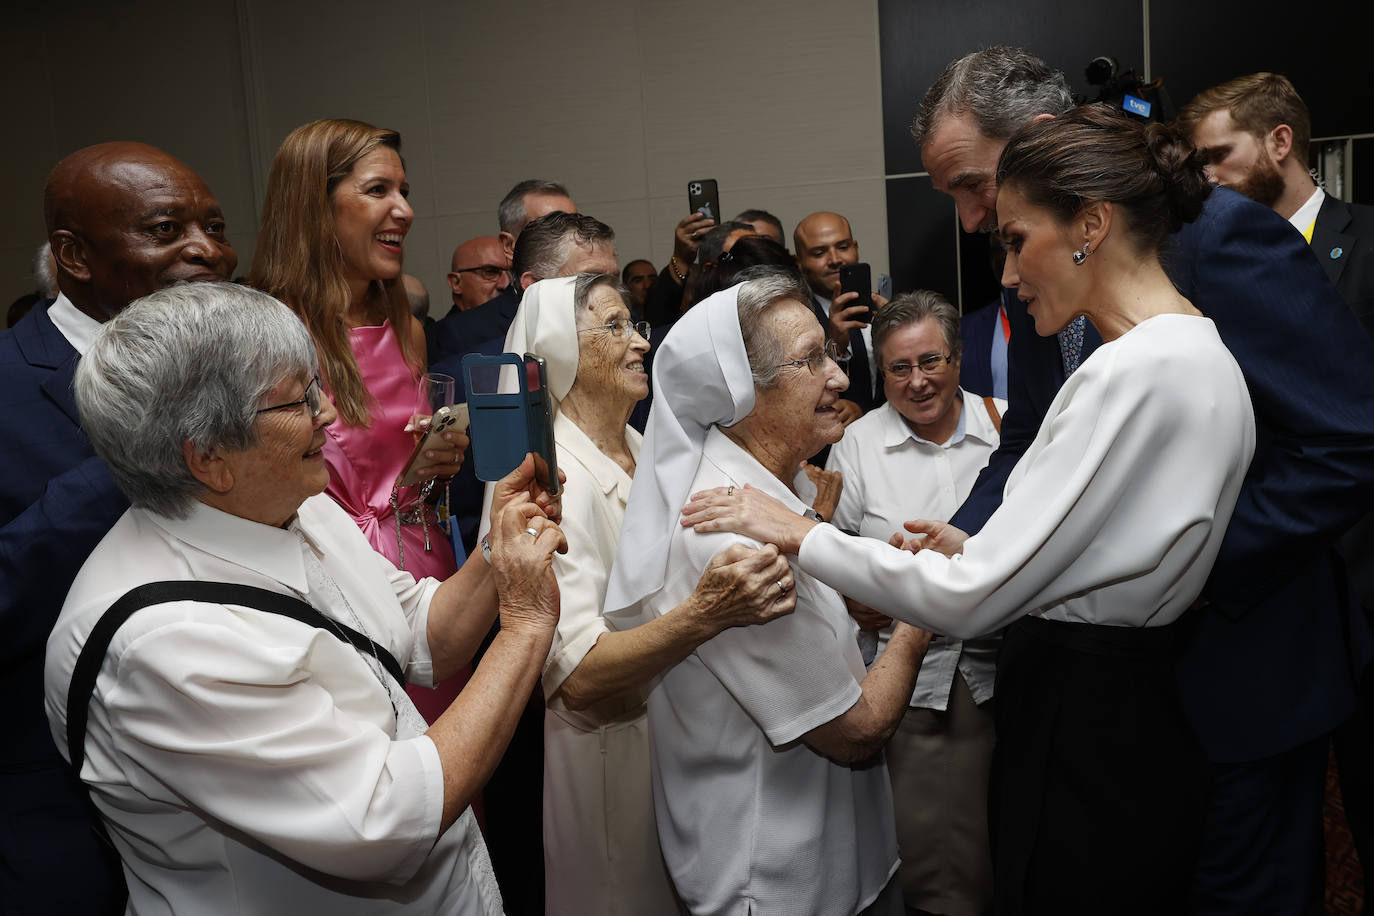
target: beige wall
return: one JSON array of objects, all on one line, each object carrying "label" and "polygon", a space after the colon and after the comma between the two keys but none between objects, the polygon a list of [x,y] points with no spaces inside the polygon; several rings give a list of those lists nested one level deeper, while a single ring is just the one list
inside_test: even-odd
[{"label": "beige wall", "polygon": [[876,0],[838,6],[819,0],[753,2],[637,0],[471,2],[450,0],[343,0],[327,5],[288,0],[144,2],[65,5],[64,12],[22,13],[0,40],[9,75],[0,96],[23,134],[3,151],[5,169],[20,190],[0,228],[0,272],[10,299],[29,288],[30,254],[43,237],[41,197],[45,173],[60,156],[92,142],[134,138],[165,147],[203,174],[226,209],[242,273],[251,261],[263,188],[274,150],[289,130],[316,117],[354,117],[401,131],[417,218],[406,245],[407,268],[429,286],[435,315],[448,310],[444,275],[453,246],[473,235],[496,233],[495,206],[508,187],[529,176],[564,181],[581,208],[615,227],[621,263],[647,256],[662,266],[671,251],[673,225],[685,214],[687,180],[714,176],[726,214],[761,206],[779,215],[788,229],[813,209],[835,209],[849,216],[867,262],[887,271]]}]

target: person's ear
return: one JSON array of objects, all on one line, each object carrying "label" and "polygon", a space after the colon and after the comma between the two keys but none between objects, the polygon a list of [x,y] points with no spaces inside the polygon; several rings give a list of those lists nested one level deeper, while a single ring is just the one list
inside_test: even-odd
[{"label": "person's ear", "polygon": [[1054,118],[1055,116],[1049,113],[1041,113],[1033,117],[1030,123],[1033,123]]},{"label": "person's ear", "polygon": [[1266,148],[1276,164],[1282,166],[1293,152],[1293,135],[1292,128],[1286,124],[1279,124],[1266,136]]},{"label": "person's ear", "polygon": [[514,248],[516,240],[514,235],[506,231],[500,231],[498,237],[504,251],[506,259],[508,264],[512,261]]},{"label": "person's ear", "polygon": [[531,271],[526,271],[521,274],[519,284],[521,293],[539,280]]},{"label": "person's ear", "polygon": [[1095,251],[1107,237],[1110,232],[1114,214],[1113,205],[1108,201],[1095,201],[1085,205],[1080,214],[1080,220],[1082,227],[1084,240],[1089,246],[1089,251]]},{"label": "person's ear", "polygon": [[447,279],[453,296],[459,296],[461,293],[461,274],[456,272],[451,272],[447,274]]},{"label": "person's ear", "polygon": [[201,452],[188,440],[184,440],[182,445],[183,457],[193,476],[202,484],[212,491],[221,494],[227,493],[233,488],[234,482],[232,470],[222,455],[213,449],[209,452]]},{"label": "person's ear", "polygon": [[91,283],[91,274],[84,244],[71,230],[55,230],[50,237],[50,243],[59,276],[64,274],[70,276],[79,283],[86,284]]}]

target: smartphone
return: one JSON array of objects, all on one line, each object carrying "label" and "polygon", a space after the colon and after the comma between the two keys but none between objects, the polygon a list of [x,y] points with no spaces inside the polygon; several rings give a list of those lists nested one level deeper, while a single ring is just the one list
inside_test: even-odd
[{"label": "smartphone", "polygon": [[[471,419],[472,456],[475,475],[482,481],[496,481],[510,473],[531,453],[535,454],[536,479],[547,492],[556,496],[560,490],[553,430],[552,404],[547,388],[546,368],[543,359],[533,354],[503,353],[495,356],[467,354],[462,361]],[[498,368],[501,382],[496,392],[473,382],[474,373],[490,376],[491,368]]]},{"label": "smartphone", "polygon": [[451,406],[442,406],[433,414],[425,434],[416,445],[396,482],[396,486],[411,486],[420,482],[420,478],[415,474],[415,469],[424,450],[443,448],[447,445],[442,438],[444,431],[465,429],[468,424],[468,408],[465,403]]},{"label": "smartphone", "polygon": [[688,182],[689,206],[692,212],[700,212],[712,219],[719,225],[722,221],[719,200],[717,183],[715,179],[699,179]]},{"label": "smartphone", "polygon": [[870,264],[861,262],[853,264],[841,264],[839,271],[841,287],[840,293],[858,292],[859,296],[857,301],[850,303],[849,307],[862,305],[867,308],[866,317],[860,317],[863,321],[871,323],[874,309],[874,301],[872,297],[872,286]]}]

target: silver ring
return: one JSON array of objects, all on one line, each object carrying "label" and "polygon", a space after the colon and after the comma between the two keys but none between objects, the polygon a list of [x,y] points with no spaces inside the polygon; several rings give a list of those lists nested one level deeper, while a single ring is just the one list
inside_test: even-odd
[{"label": "silver ring", "polygon": [[733,494],[735,489],[736,488],[732,485],[727,488],[727,496],[733,496]]},{"label": "silver ring", "polygon": [[535,528],[531,527],[527,527],[526,531],[532,538],[537,539],[539,535],[539,533]]},{"label": "silver ring", "polygon": [[775,583],[780,591],[780,598],[786,596],[788,590],[783,584],[782,580],[777,580]]}]

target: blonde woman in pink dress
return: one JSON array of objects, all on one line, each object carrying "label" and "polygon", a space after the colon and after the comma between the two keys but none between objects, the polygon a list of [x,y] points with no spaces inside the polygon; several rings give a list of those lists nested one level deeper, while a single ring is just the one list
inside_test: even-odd
[{"label": "blonde woman in pink dress", "polygon": [[[420,377],[425,372],[423,327],[410,313],[401,278],[404,239],[413,220],[398,133],[351,120],[321,120],[299,127],[287,137],[274,158],[250,282],[288,304],[309,328],[317,350],[323,386],[338,410],[339,420],[329,428],[325,456],[331,477],[327,493],[350,514],[374,548],[417,578],[446,579],[458,569],[453,545],[415,486],[397,493],[402,522],[398,541],[396,517],[391,504],[393,486],[416,443],[411,425]],[[449,447],[424,453],[419,470],[422,480],[440,483],[457,473],[468,438],[460,432],[446,434]],[[465,670],[432,690],[413,686],[407,688],[427,721],[433,722],[448,706],[468,677]]]}]

